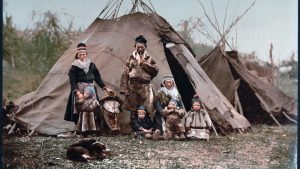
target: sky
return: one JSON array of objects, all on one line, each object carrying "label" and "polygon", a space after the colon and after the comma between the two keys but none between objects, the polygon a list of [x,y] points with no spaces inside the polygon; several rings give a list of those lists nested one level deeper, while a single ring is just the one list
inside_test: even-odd
[{"label": "sky", "polygon": [[[229,43],[231,43],[232,39],[237,40],[237,48],[239,52],[248,53],[255,51],[256,55],[262,60],[269,61],[269,53],[270,43],[273,43],[273,56],[276,64],[282,60],[286,60],[290,58],[293,51],[298,59],[298,0],[256,0],[255,5],[241,18],[236,27],[233,27],[229,36]],[[14,25],[19,29],[30,28],[41,17],[44,12],[49,11],[58,15],[62,25],[67,26],[72,20],[75,28],[86,29],[100,13],[109,0],[25,0],[4,0],[3,12],[3,17],[8,16],[12,16]],[[227,6],[227,13],[225,23],[225,30],[232,22],[236,17],[241,15],[255,0],[220,0],[216,1],[208,0],[151,0],[156,12],[167,20],[175,30],[181,30],[179,23],[183,20],[201,18],[212,34],[216,33],[205,16],[199,1],[203,3],[206,11],[210,18],[215,21],[211,3],[213,5],[217,20],[221,30],[224,20]],[[212,43],[199,33],[194,33],[193,37],[195,41],[210,44]],[[125,0],[121,8],[121,13],[132,8],[131,0]],[[216,41],[219,38],[215,36]],[[143,1],[148,2],[148,0]]]}]

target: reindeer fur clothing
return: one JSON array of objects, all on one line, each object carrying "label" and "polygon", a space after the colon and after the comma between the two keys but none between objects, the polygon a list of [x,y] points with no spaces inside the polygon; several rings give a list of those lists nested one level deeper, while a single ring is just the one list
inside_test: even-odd
[{"label": "reindeer fur clothing", "polygon": [[185,115],[185,110],[181,108],[175,110],[169,113],[168,111],[168,107],[166,107],[162,110],[162,114],[163,116],[166,120],[166,133],[170,131],[171,131],[178,134],[183,133],[185,133],[184,125],[182,123],[182,119]]},{"label": "reindeer fur clothing", "polygon": [[209,131],[212,125],[212,122],[207,111],[203,108],[198,111],[196,111],[192,110],[187,113],[186,117],[185,124],[187,135],[188,138],[207,139],[209,138]]},{"label": "reindeer fur clothing", "polygon": [[[156,105],[156,110],[157,110],[153,118],[154,128],[160,130],[161,134],[163,134],[165,130],[165,118],[163,114],[164,108],[168,106],[169,101],[173,98],[172,96],[168,94],[167,89],[164,87],[162,87],[158,92],[156,98],[155,107]],[[177,103],[179,108],[183,108],[183,106],[182,101],[180,96],[178,95],[180,97],[177,97]],[[174,86],[173,90],[177,90]]]},{"label": "reindeer fur clothing", "polygon": [[152,113],[155,111],[154,106],[154,93],[153,88],[150,82],[158,73],[159,69],[154,60],[148,55],[142,56],[145,61],[140,63],[140,60],[136,59],[138,54],[135,52],[128,58],[121,78],[120,91],[121,94],[130,94],[125,96],[125,101],[124,106],[126,110],[131,111],[136,111],[139,105],[143,105],[147,108],[147,112]]}]

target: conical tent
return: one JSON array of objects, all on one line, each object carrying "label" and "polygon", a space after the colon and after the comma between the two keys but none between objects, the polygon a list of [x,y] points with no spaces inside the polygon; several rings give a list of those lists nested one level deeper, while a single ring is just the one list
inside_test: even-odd
[{"label": "conical tent", "polygon": [[234,51],[223,52],[218,45],[212,52],[198,60],[199,63],[209,77],[229,101],[234,105],[237,99],[240,101],[244,115],[250,122],[257,123],[267,123],[267,119],[272,120],[270,116],[274,116],[275,122],[277,118],[280,121],[287,118],[282,118],[284,117],[296,119],[297,115],[297,104],[295,99],[286,95],[276,87],[267,82],[264,78],[250,72],[243,64],[239,58],[238,53]]},{"label": "conical tent", "polygon": [[[88,56],[97,66],[105,83],[111,88],[118,93],[121,75],[124,66],[127,59],[134,49],[134,38],[142,33],[148,41],[147,46],[147,51],[149,55],[153,57],[159,68],[159,73],[152,81],[155,92],[159,89],[164,75],[173,74],[186,108],[190,108],[190,100],[195,93],[199,93],[207,107],[217,127],[226,130],[237,129],[241,128],[244,129],[249,127],[250,123],[241,115],[235,110],[229,102],[213,84],[205,74],[194,58],[189,46],[174,30],[167,21],[155,13],[143,13],[137,12],[131,14],[125,15],[116,19],[102,19],[98,18],[81,34],[79,38],[59,59],[42,82],[36,91],[28,94],[17,99],[15,103],[20,106],[18,111],[14,114],[12,119],[19,124],[37,132],[48,135],[55,135],[74,130],[75,126],[73,123],[63,120],[70,88],[69,80],[67,75],[70,67],[74,59],[76,46],[80,42],[85,42],[88,47]],[[126,132],[130,131],[129,116],[128,112],[123,112],[121,122],[121,131]],[[169,49],[164,46],[169,43],[173,43],[175,45]],[[99,88],[99,97],[103,96]],[[180,50],[184,50],[183,54]]]}]

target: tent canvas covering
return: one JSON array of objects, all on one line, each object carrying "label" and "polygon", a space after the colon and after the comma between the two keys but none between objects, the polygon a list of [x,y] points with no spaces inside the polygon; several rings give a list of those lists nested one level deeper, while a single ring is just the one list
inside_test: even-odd
[{"label": "tent canvas covering", "polygon": [[[138,12],[113,19],[104,19],[96,18],[92,24],[82,33],[76,42],[69,47],[66,51],[58,60],[37,89],[33,92],[26,95],[22,96],[16,100],[16,104],[19,105],[19,109],[13,116],[12,120],[25,127],[36,132],[47,135],[55,135],[66,132],[73,131],[75,127],[74,123],[63,120],[70,88],[68,76],[68,72],[76,52],[76,45],[80,42],[86,42],[88,49],[88,56],[97,66],[106,85],[118,93],[121,75],[124,66],[127,59],[134,49],[134,38],[142,33],[148,41],[147,46],[147,51],[149,55],[153,57],[159,68],[159,74],[151,81],[155,91],[159,89],[164,75],[173,74],[186,108],[190,108],[190,100],[195,93],[198,93],[209,110],[211,116],[217,127],[226,130],[242,128],[247,128],[251,125],[246,118],[236,112],[230,103],[210,80],[194,58],[192,51],[189,46],[174,30],[167,21],[155,13],[147,14]],[[130,130],[130,118],[128,112],[124,111],[121,115],[121,132],[128,133]],[[165,45],[173,42],[174,47],[166,48]],[[101,89],[98,90],[100,98],[103,96]]]},{"label": "tent canvas covering", "polygon": [[266,81],[264,77],[261,77],[254,73],[249,71],[244,65],[239,58],[238,53],[235,51],[222,52],[221,47],[218,46],[207,55],[201,58],[199,58],[198,62],[205,72],[213,82],[229,101],[234,105],[235,99],[235,92],[237,92],[243,109],[244,115],[250,122],[254,122],[265,123],[266,118],[270,119],[269,114],[273,114],[277,119],[283,119],[282,111],[292,118],[296,119],[297,115],[297,105],[296,100],[289,96],[285,94],[276,87]]}]

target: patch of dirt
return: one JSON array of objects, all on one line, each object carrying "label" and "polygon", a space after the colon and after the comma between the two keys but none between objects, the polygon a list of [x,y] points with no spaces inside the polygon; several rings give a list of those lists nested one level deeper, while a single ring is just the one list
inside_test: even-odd
[{"label": "patch of dirt", "polygon": [[79,140],[81,138],[63,138],[39,136],[27,137],[3,135],[3,152],[4,168],[102,168],[112,168],[114,169],[121,168],[202,168],[226,169],[227,168],[258,168],[262,169],[267,168],[296,168],[296,161],[295,157],[296,149],[296,141],[297,127],[293,125],[283,126],[280,130],[277,126],[257,125],[252,127],[252,131],[242,134],[235,133],[225,136],[216,137],[213,132],[209,141],[193,141],[189,140],[185,141],[158,141],[134,139],[129,135],[122,135],[110,137],[106,136],[94,137],[99,141],[112,150],[112,155],[107,159],[100,161],[90,161],[87,163],[73,162],[66,159],[66,148],[71,144]]}]

